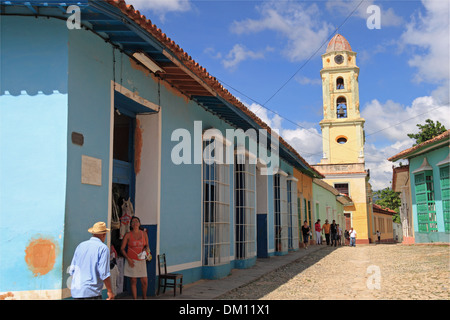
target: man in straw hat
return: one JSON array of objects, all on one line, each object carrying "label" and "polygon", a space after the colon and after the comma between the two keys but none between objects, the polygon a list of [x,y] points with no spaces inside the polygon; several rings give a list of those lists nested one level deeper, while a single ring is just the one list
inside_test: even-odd
[{"label": "man in straw hat", "polygon": [[107,300],[114,299],[110,277],[110,253],[108,248],[104,243],[107,234],[110,230],[106,226],[105,222],[96,222],[93,227],[87,230],[93,235],[90,239],[79,244],[75,251],[70,268],[69,274],[72,276],[72,281],[70,286],[72,297],[76,299],[102,299],[102,293],[103,285],[106,286],[108,296]]}]

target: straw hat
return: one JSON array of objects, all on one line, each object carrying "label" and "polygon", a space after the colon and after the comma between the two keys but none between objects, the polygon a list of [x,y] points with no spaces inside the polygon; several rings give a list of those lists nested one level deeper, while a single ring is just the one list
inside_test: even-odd
[{"label": "straw hat", "polygon": [[93,227],[88,229],[88,232],[94,234],[102,234],[106,233],[110,231],[110,229],[106,228],[106,224],[103,222],[98,222],[94,224]]}]

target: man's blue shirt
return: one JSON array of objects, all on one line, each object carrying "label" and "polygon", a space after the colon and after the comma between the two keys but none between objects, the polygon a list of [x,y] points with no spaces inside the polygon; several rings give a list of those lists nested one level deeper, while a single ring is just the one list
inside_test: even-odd
[{"label": "man's blue shirt", "polygon": [[73,298],[84,298],[93,297],[101,295],[104,280],[110,276],[110,256],[108,247],[99,239],[95,237],[91,237],[90,239],[79,244],[75,251],[73,259],[70,268],[69,273],[72,277],[71,288],[71,293]]}]

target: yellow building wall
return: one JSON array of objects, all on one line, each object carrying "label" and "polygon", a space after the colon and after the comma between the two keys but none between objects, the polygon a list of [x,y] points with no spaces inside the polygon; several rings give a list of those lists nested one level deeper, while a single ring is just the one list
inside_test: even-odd
[{"label": "yellow building wall", "polygon": [[392,241],[394,237],[393,232],[393,221],[392,216],[375,212],[373,214],[373,233],[371,238],[373,243],[378,241],[378,239],[376,233],[378,229],[381,233],[381,241]]},{"label": "yellow building wall", "polygon": [[312,187],[313,179],[294,168],[293,175],[298,180],[297,185],[297,195],[300,200],[300,210],[301,216],[299,221],[302,225],[304,220],[308,220],[308,224],[312,225],[312,221],[309,221],[308,215],[305,216],[304,200],[306,200],[306,204],[310,204],[311,208],[308,209],[311,210],[311,220],[314,220],[313,213],[313,207],[312,209],[313,201],[313,191]]},{"label": "yellow building wall", "polygon": [[351,212],[352,227],[357,231],[357,243],[369,243],[369,239],[371,239],[371,211],[367,203],[367,186],[365,177],[349,177],[351,174],[346,174],[347,178],[337,179],[323,179],[332,186],[336,183],[348,183],[349,187],[349,195],[353,201],[353,205],[344,207],[345,212]]},{"label": "yellow building wall", "polygon": [[[360,148],[359,136],[355,125],[351,126],[333,126],[330,128],[329,143],[330,152],[329,159],[329,163],[337,164],[342,163],[357,163],[359,154],[361,147]],[[341,137],[345,137],[348,141],[344,144],[340,144],[336,141]]]}]

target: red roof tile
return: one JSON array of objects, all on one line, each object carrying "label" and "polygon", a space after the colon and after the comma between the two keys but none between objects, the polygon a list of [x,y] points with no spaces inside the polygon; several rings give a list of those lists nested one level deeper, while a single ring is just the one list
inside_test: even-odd
[{"label": "red roof tile", "polygon": [[388,208],[383,208],[380,206],[376,204],[373,204],[373,211],[377,213],[387,214],[392,215],[397,213],[393,210]]},{"label": "red roof tile", "polygon": [[336,34],[330,41],[327,47],[326,53],[336,51],[352,51],[351,47],[349,43],[342,35],[338,34]]},{"label": "red roof tile", "polygon": [[421,148],[442,140],[448,139],[450,135],[450,130],[447,130],[447,131],[431,139],[412,147],[408,149],[404,150],[397,154],[387,159],[390,161],[396,161],[400,159],[405,159],[413,152]]}]

